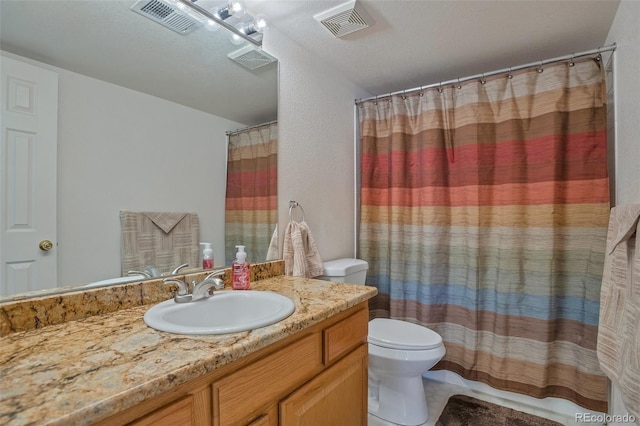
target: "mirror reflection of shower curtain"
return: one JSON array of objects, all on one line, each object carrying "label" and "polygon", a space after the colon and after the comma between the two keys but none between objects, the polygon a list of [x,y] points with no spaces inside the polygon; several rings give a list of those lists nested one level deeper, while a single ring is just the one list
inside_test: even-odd
[{"label": "mirror reflection of shower curtain", "polygon": [[225,264],[228,265],[235,259],[236,245],[244,245],[248,254],[248,260],[253,263],[280,258],[277,241],[277,121],[264,124],[229,133],[227,168],[227,182],[225,210]]}]

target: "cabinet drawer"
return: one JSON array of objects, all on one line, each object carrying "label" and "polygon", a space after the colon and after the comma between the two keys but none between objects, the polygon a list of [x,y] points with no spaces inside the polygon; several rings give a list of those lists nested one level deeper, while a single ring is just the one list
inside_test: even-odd
[{"label": "cabinet drawer", "polygon": [[160,426],[189,425],[193,424],[193,410],[194,400],[192,396],[188,396],[176,402],[170,404],[163,408],[157,410],[141,419],[138,420],[130,424],[130,426]]},{"label": "cabinet drawer", "polygon": [[323,331],[324,336],[324,352],[323,363],[327,365],[349,352],[359,345],[366,342],[368,330],[368,311],[364,309],[357,312],[343,320],[329,327]]},{"label": "cabinet drawer", "polygon": [[220,426],[245,425],[251,422],[268,407],[282,398],[322,370],[322,335],[318,332],[305,337],[294,343],[218,381],[213,384],[214,424]]}]

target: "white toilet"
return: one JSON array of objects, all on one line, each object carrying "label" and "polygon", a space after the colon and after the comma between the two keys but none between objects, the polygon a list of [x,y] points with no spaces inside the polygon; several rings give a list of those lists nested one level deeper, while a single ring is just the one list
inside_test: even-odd
[{"label": "white toilet", "polygon": [[[444,344],[440,335],[426,327],[399,320],[377,318],[370,321],[368,335],[369,369],[369,394],[368,409],[369,413],[384,420],[401,425],[422,425],[428,420],[427,407],[422,380],[422,373],[433,367],[445,354]],[[338,259],[324,263],[325,274],[318,279],[357,284],[364,284],[368,267],[367,261],[356,259]]]}]

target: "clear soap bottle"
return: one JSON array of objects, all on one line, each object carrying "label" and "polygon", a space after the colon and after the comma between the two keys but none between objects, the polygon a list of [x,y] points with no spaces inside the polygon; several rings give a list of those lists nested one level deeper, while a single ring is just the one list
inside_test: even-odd
[{"label": "clear soap bottle", "polygon": [[250,264],[246,260],[245,246],[237,245],[236,247],[238,250],[236,254],[236,259],[232,263],[232,288],[235,290],[250,290]]}]

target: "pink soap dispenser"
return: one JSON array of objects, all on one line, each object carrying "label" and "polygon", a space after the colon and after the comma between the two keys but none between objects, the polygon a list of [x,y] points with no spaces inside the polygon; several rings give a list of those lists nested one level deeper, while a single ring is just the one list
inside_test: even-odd
[{"label": "pink soap dispenser", "polygon": [[237,245],[236,247],[238,250],[236,254],[236,259],[232,263],[232,288],[235,290],[250,290],[250,264],[246,260],[245,246]]},{"label": "pink soap dispenser", "polygon": [[213,251],[211,247],[211,243],[201,243],[199,244],[203,246],[202,261],[202,269],[205,270],[212,270],[214,266],[214,264]]}]

